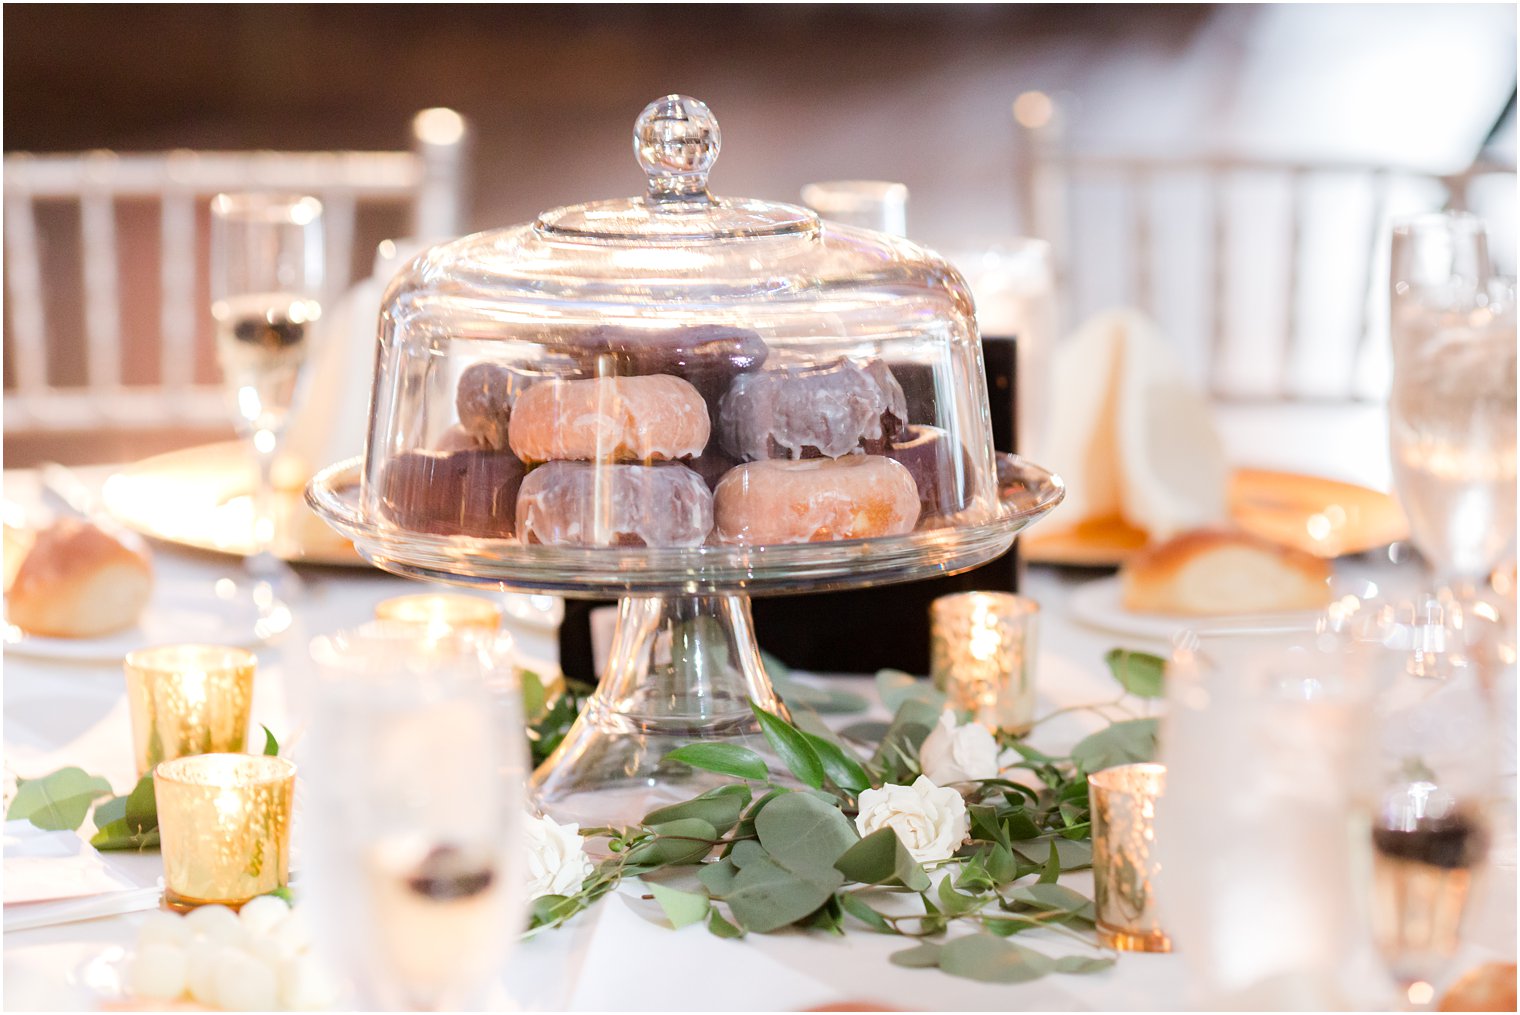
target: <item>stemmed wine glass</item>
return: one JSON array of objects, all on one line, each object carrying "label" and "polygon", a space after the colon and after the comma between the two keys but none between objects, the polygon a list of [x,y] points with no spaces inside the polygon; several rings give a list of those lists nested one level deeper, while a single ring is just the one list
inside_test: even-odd
[{"label": "stemmed wine glass", "polygon": [[1427,595],[1410,602],[1383,605],[1372,614],[1371,640],[1380,644],[1374,715],[1375,732],[1370,807],[1372,858],[1371,916],[1374,942],[1411,1009],[1425,1007],[1435,995],[1435,985],[1459,944],[1463,918],[1468,911],[1475,873],[1487,855],[1497,775],[1494,707],[1483,676],[1484,656],[1474,649],[1482,637],[1479,628],[1450,597]]},{"label": "stemmed wine glass", "polygon": [[256,193],[222,193],[211,200],[210,284],[218,357],[236,429],[251,442],[258,466],[252,509],[252,551],[244,565],[259,616],[255,630],[262,639],[284,632],[292,623],[291,604],[301,594],[297,575],[271,550],[276,531],[273,472],[290,414],[300,394],[315,324],[321,315],[324,257],[322,207],[317,198]]},{"label": "stemmed wine glass", "polygon": [[402,622],[378,622],[312,642],[316,670],[304,760],[305,792],[299,826],[304,888],[315,912],[320,947],[356,988],[361,1008],[396,1010],[461,1010],[484,1003],[490,982],[526,925],[521,858],[525,797],[526,751],[510,637],[496,633],[428,628]]},{"label": "stemmed wine glass", "polygon": [[1516,531],[1516,312],[1513,280],[1492,278],[1483,221],[1465,213],[1437,213],[1400,221],[1393,227],[1391,257],[1391,333],[1394,371],[1389,410],[1393,468],[1400,500],[1409,519],[1412,540],[1433,571],[1436,584],[1461,603],[1473,603],[1485,578],[1514,551]]}]

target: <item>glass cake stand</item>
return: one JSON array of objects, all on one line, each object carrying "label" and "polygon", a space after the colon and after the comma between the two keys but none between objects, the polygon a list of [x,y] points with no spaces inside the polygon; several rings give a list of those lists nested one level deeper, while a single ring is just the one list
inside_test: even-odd
[{"label": "glass cake stand", "polygon": [[535,772],[530,786],[539,807],[559,821],[577,821],[583,827],[633,825],[653,808],[687,799],[729,779],[665,759],[678,746],[701,741],[743,744],[770,760],[773,773],[784,776],[785,768],[774,760],[749,703],[787,718],[786,708],[762,666],[748,599],[755,595],[829,591],[951,575],[981,565],[1007,551],[1016,534],[1050,512],[1065,495],[1060,477],[1013,455],[999,455],[997,505],[978,524],[953,525],[890,537],[754,547],[716,546],[676,549],[614,547],[570,548],[411,532],[365,520],[358,499],[361,459],[340,462],[317,474],[306,491],[310,506],[375,565],[391,573],[449,584],[590,598],[618,597],[618,616],[605,673],[561,745]]}]

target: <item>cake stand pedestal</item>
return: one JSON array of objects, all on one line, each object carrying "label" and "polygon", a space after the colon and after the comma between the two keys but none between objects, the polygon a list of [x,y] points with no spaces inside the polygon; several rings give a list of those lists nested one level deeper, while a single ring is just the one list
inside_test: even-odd
[{"label": "cake stand pedestal", "polygon": [[1015,534],[1046,515],[1065,495],[1059,477],[1013,456],[1000,456],[997,503],[981,507],[980,521],[872,539],[758,547],[705,546],[696,548],[556,547],[414,533],[364,521],[357,459],[332,466],[313,479],[306,496],[314,509],[376,565],[392,573],[453,584],[597,598],[619,597],[617,624],[604,674],[564,741],[533,775],[531,786],[537,806],[557,820],[577,822],[584,827],[622,827],[637,824],[649,810],[694,796],[730,779],[666,758],[674,749],[693,742],[741,743],[766,759],[774,778],[791,781],[764,739],[751,705],[783,717],[788,716],[761,663],[749,607],[750,595],[833,590],[951,575],[985,563],[1009,549]]}]

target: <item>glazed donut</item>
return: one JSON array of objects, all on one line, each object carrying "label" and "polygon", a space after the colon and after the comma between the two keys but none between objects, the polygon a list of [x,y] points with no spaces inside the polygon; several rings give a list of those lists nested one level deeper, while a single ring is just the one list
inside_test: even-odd
[{"label": "glazed donut", "polygon": [[552,461],[533,470],[524,481],[516,505],[517,527],[524,543],[570,546],[618,546],[689,547],[702,545],[713,525],[713,498],[701,476],[677,462],[651,466],[562,461]]},{"label": "glazed donut", "polygon": [[508,538],[513,535],[516,497],[526,469],[511,453],[475,449],[440,452],[422,451],[406,452],[389,459],[382,472],[380,502],[383,514],[394,524],[409,530],[445,535],[460,535],[487,538]]},{"label": "glazed donut", "polygon": [[943,429],[925,425],[914,425],[905,428],[885,451],[886,456],[906,467],[914,479],[920,498],[920,525],[925,525],[960,512],[970,503],[977,487],[975,466],[968,452]]},{"label": "glazed donut", "polygon": [[731,456],[747,461],[771,458],[839,458],[864,448],[868,453],[879,454],[908,420],[904,394],[888,367],[877,359],[863,367],[845,358],[826,363],[800,367],[785,367],[738,375],[719,403],[720,443]]},{"label": "glazed donut", "polygon": [[919,494],[911,473],[903,465],[883,456],[853,455],[841,458],[793,461],[770,459],[744,464],[730,471],[719,483],[714,495],[715,534],[720,542],[751,545],[854,539],[907,533],[914,528],[919,514]]},{"label": "glazed donut", "polygon": [[670,374],[573,380],[548,380],[529,386],[517,399],[509,421],[509,443],[514,453],[525,462],[534,463],[554,460],[655,462],[699,455],[708,443],[711,427],[706,404],[694,386]]}]

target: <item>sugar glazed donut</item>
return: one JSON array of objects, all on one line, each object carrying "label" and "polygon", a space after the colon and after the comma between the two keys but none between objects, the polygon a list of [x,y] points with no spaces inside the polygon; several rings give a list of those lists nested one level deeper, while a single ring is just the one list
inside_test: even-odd
[{"label": "sugar glazed donut", "polygon": [[693,547],[703,545],[713,525],[713,497],[701,476],[683,465],[672,463],[651,466],[562,461],[552,461],[532,470],[523,482],[516,503],[516,525],[523,543],[568,546]]},{"label": "sugar glazed donut", "polygon": [[699,455],[708,443],[711,426],[705,402],[692,384],[670,374],[573,380],[545,380],[530,386],[519,395],[512,409],[508,432],[510,447],[519,458],[528,463],[562,460],[613,462],[657,462]]},{"label": "sugar glazed donut", "polygon": [[719,403],[719,437],[724,450],[738,459],[748,461],[770,458],[838,458],[861,449],[879,455],[908,419],[903,391],[887,366],[877,359],[861,366],[846,358],[827,363],[800,367],[783,367],[738,375]]},{"label": "sugar glazed donut", "polygon": [[719,542],[744,545],[782,544],[863,538],[904,534],[914,529],[920,510],[920,494],[910,471],[896,461],[877,455],[852,455],[837,459],[784,460],[768,459],[745,464],[730,471],[719,483],[714,495],[715,534]]}]

